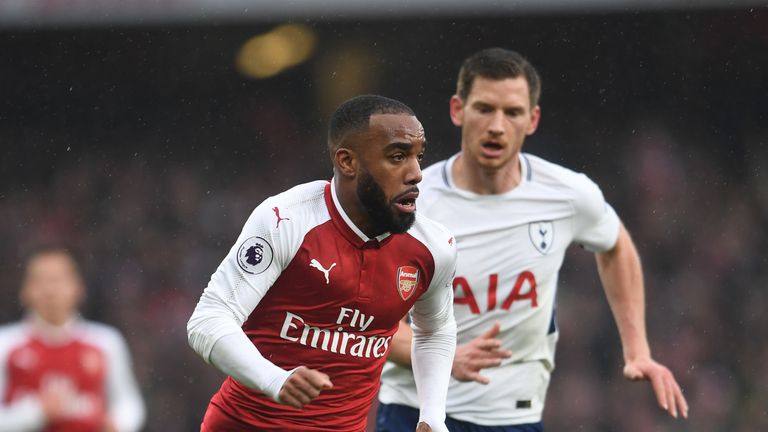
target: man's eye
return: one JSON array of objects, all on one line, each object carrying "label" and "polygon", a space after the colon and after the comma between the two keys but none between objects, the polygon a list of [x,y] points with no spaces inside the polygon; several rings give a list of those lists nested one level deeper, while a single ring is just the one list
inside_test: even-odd
[{"label": "man's eye", "polygon": [[396,154],[392,156],[392,159],[395,161],[403,161],[405,158],[406,157],[402,154]]},{"label": "man's eye", "polygon": [[420,163],[423,160],[424,154],[425,153],[420,153],[417,155],[417,159]]}]

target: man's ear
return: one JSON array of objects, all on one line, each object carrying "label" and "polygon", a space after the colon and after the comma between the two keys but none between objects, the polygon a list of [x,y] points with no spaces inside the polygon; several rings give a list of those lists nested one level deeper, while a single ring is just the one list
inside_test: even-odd
[{"label": "man's ear", "polygon": [[539,105],[536,105],[531,111],[531,120],[528,128],[526,131],[526,135],[532,135],[536,130],[539,124],[541,117],[541,109]]},{"label": "man's ear", "polygon": [[341,147],[336,150],[334,157],[334,161],[339,174],[344,177],[353,178],[357,175],[359,161],[356,153],[350,149]]},{"label": "man's ear", "polygon": [[464,107],[464,101],[457,95],[453,95],[450,100],[449,105],[450,113],[450,117],[452,121],[455,126],[460,127],[463,125]]}]

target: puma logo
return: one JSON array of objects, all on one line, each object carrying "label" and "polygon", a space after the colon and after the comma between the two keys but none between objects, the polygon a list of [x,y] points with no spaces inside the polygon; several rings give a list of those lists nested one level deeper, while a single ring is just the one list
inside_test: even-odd
[{"label": "puma logo", "polygon": [[284,220],[290,220],[290,218],[282,218],[280,215],[280,211],[278,207],[273,207],[272,209],[274,212],[276,216],[277,220],[276,225],[276,230],[279,226],[279,223]]},{"label": "puma logo", "polygon": [[323,273],[325,277],[326,283],[329,284],[329,271],[336,266],[335,262],[331,264],[331,266],[327,269],[324,268],[316,259],[312,259],[309,266],[317,269]]}]

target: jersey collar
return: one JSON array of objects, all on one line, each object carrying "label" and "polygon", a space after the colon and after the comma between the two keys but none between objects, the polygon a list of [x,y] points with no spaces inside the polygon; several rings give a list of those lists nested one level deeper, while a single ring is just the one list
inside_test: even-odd
[{"label": "jersey collar", "polygon": [[331,214],[331,219],[339,231],[352,243],[356,246],[361,248],[367,245],[374,244],[379,245],[392,235],[388,232],[384,233],[372,239],[362,232],[351,220],[342,207],[338,199],[336,191],[336,182],[334,177],[329,184],[326,185],[325,194],[326,204]]},{"label": "jersey collar", "polygon": [[72,340],[75,332],[75,328],[79,325],[81,319],[77,314],[61,325],[54,325],[49,323],[33,312],[30,312],[26,318],[26,323],[31,334],[48,345],[53,346],[63,345]]},{"label": "jersey collar", "polygon": [[521,171],[521,181],[516,187],[509,191],[496,195],[482,195],[469,191],[460,188],[455,185],[452,175],[452,167],[462,152],[458,152],[451,157],[443,164],[441,171],[442,178],[445,186],[458,192],[467,194],[471,196],[483,197],[504,196],[514,193],[526,183],[531,182],[533,173],[528,155],[521,152],[519,155],[519,160]]}]

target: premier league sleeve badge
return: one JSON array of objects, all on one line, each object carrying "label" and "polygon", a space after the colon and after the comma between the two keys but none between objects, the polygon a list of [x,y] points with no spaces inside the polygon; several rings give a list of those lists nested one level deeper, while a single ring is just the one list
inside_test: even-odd
[{"label": "premier league sleeve badge", "polygon": [[247,273],[256,275],[262,273],[268,269],[272,262],[273,258],[273,250],[270,244],[262,237],[254,236],[245,240],[238,249],[237,258],[238,263],[241,269]]}]

